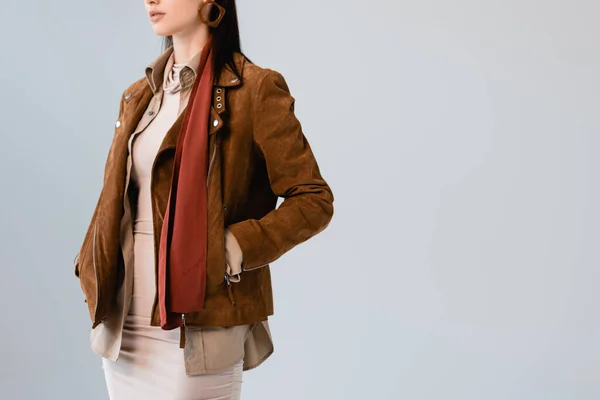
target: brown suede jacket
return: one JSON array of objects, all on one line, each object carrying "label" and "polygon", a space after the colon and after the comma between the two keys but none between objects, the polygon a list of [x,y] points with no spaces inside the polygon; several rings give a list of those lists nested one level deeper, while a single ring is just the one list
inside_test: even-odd
[{"label": "brown suede jacket", "polygon": [[[241,74],[241,80],[227,65],[214,83],[209,132],[208,205],[208,236],[207,287],[204,311],[185,314],[186,326],[228,326],[248,324],[266,320],[274,311],[269,265],[297,245],[317,234],[327,227],[333,215],[333,193],[320,172],[317,162],[294,111],[294,99],[283,76],[279,72],[253,64],[236,52],[233,59]],[[75,274],[79,279],[88,307],[93,327],[97,326],[107,315],[123,276],[123,258],[119,238],[126,172],[127,143],[154,94],[145,77],[133,83],[122,95],[114,137],[106,162],[103,187],[75,263]],[[183,111],[164,138],[153,164],[151,190],[155,245],[155,260],[158,260],[158,243],[169,193],[176,143],[184,114]],[[234,235],[243,253],[242,272],[244,278],[234,285],[229,285],[225,278],[227,270],[224,246],[226,228]],[[159,327],[159,312],[155,296],[151,325]],[[276,208],[278,196],[285,200]]]}]

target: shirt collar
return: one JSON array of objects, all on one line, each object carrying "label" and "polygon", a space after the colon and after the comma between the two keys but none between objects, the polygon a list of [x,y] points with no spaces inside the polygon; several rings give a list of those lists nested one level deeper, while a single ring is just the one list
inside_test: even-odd
[{"label": "shirt collar", "polygon": [[[174,57],[173,46],[170,46],[156,59],[146,67],[145,72],[146,78],[154,94],[157,95],[162,92],[163,83],[165,78],[165,74],[169,72],[174,63]],[[201,51],[196,54],[185,64],[180,73],[180,79],[183,90],[189,89],[193,84],[196,78],[198,66],[200,61]]]}]

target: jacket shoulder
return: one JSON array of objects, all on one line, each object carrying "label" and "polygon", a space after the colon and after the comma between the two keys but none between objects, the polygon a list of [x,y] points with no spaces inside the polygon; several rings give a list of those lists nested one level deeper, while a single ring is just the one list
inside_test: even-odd
[{"label": "jacket shoulder", "polygon": [[125,108],[125,104],[137,101],[141,96],[148,85],[147,79],[146,77],[142,77],[130,84],[121,94],[119,104],[119,119],[123,113]]},{"label": "jacket shoulder", "polygon": [[269,86],[274,84],[280,87],[284,87],[287,92],[289,88],[283,75],[279,70],[272,68],[248,62],[245,62],[242,74],[242,80],[245,86],[253,92],[258,91],[262,85]]},{"label": "jacket shoulder", "polygon": [[124,90],[122,94],[122,98],[130,93],[131,97],[136,95],[140,92],[148,85],[147,79],[146,77],[142,77],[132,83]]}]

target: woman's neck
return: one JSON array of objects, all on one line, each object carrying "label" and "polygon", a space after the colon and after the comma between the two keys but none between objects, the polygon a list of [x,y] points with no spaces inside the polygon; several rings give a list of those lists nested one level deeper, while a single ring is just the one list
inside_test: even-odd
[{"label": "woman's neck", "polygon": [[203,49],[210,36],[209,27],[205,25],[203,25],[189,34],[172,35],[173,42],[174,62],[176,64],[185,64],[195,55]]}]

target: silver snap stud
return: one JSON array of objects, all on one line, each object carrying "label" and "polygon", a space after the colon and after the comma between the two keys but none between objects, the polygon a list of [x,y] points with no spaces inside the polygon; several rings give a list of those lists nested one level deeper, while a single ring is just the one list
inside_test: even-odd
[{"label": "silver snap stud", "polygon": [[153,115],[154,112],[151,110],[148,112],[148,115],[151,115],[149,116]]},{"label": "silver snap stud", "polygon": [[118,120],[117,120],[115,125],[117,129],[118,128],[121,126],[121,122]]},{"label": "silver snap stud", "polygon": [[238,81],[238,78],[235,78],[231,80],[232,83]]},{"label": "silver snap stud", "polygon": [[213,125],[216,126],[218,125],[218,120],[215,119],[213,122]]},{"label": "silver snap stud", "polygon": [[129,94],[128,92],[125,96],[125,99],[128,100],[131,96],[130,92]]}]

